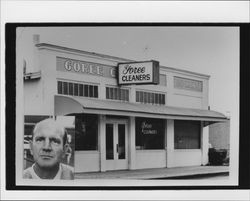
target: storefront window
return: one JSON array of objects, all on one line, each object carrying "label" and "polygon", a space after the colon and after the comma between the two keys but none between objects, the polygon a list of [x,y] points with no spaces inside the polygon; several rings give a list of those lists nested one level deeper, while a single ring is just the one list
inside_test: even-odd
[{"label": "storefront window", "polygon": [[174,125],[174,132],[175,138],[174,136],[175,146],[174,144],[175,149],[200,149],[200,129],[201,129],[199,121],[189,121],[175,120]]},{"label": "storefront window", "polygon": [[164,141],[165,127],[164,120],[160,119],[142,118],[136,118],[136,149],[164,149]]},{"label": "storefront window", "polygon": [[76,137],[75,144],[75,150],[98,150],[98,119],[97,115],[87,114],[82,114],[80,115],[76,115],[75,124],[76,128],[75,129],[75,139]]}]

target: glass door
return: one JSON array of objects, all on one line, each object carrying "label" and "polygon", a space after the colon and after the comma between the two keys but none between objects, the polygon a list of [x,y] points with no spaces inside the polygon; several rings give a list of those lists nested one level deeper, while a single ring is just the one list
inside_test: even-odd
[{"label": "glass door", "polygon": [[127,141],[127,124],[124,122],[107,122],[106,125],[106,134],[105,138],[106,142],[106,169],[109,170],[128,169],[128,154],[127,148],[128,150]]}]

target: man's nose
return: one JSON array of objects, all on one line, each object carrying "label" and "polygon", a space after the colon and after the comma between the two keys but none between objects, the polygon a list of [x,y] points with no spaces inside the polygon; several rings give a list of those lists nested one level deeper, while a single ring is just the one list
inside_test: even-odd
[{"label": "man's nose", "polygon": [[46,150],[51,150],[51,143],[49,139],[45,139],[43,149]]}]

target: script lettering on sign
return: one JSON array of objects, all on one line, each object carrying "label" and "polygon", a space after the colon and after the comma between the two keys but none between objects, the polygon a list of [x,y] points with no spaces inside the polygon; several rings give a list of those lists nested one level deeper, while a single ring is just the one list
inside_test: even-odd
[{"label": "script lettering on sign", "polygon": [[147,62],[127,63],[122,63],[118,65],[118,73],[119,71],[118,82],[120,84],[158,84],[159,82],[159,62],[155,61],[151,61]]},{"label": "script lettering on sign", "polygon": [[153,129],[153,128],[152,124],[149,124],[144,121],[143,123],[142,121],[141,128],[143,130],[141,130],[143,134],[157,134],[157,130]]}]

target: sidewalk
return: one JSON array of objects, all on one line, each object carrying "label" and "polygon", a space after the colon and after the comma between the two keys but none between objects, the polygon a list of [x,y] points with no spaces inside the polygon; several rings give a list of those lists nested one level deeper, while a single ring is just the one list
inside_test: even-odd
[{"label": "sidewalk", "polygon": [[75,179],[156,179],[165,178],[165,179],[169,178],[169,179],[173,177],[174,178],[191,176],[206,175],[229,174],[229,167],[227,166],[192,166],[191,167],[187,167],[165,168],[144,169],[136,170],[121,170],[115,171],[99,172],[79,173],[75,173]]}]

